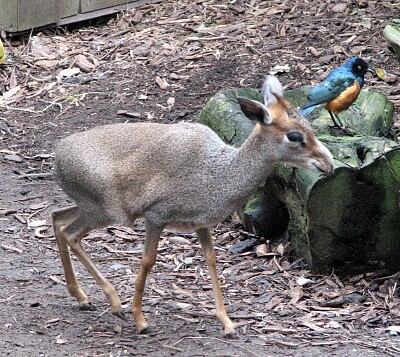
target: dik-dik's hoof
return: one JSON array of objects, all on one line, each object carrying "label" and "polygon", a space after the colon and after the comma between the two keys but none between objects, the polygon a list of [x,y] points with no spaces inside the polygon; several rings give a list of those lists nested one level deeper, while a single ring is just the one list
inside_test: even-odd
[{"label": "dik-dik's hoof", "polygon": [[235,329],[235,327],[233,323],[230,323],[225,325],[224,330],[225,337],[232,338],[236,338],[237,336]]},{"label": "dik-dik's hoof", "polygon": [[112,314],[121,319],[127,321],[128,319],[128,318],[125,313],[121,310],[120,311],[112,312]]},{"label": "dik-dik's hoof", "polygon": [[90,302],[86,303],[85,303],[79,306],[80,310],[83,311],[94,311],[96,310],[96,306],[94,305]]},{"label": "dik-dik's hoof", "polygon": [[150,328],[147,326],[145,326],[139,329],[138,327],[137,330],[138,334],[146,334],[150,332]]}]

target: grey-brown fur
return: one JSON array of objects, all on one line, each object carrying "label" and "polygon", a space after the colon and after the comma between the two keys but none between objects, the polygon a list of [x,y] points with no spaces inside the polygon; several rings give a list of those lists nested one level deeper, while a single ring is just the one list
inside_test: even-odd
[{"label": "grey-brown fur", "polygon": [[[181,123],[172,125],[143,123],[107,125],[72,135],[61,141],[56,151],[55,170],[62,188],[76,202],[76,206],[53,214],[54,225],[69,290],[83,308],[88,304],[88,298],[75,279],[67,252],[67,245],[73,250],[100,284],[110,300],[113,312],[120,316],[121,305],[113,287],[100,273],[83,250],[80,244],[83,235],[92,229],[116,223],[131,225],[139,216],[146,219],[146,240],[143,260],[136,283],[135,296],[132,310],[139,332],[148,328],[141,312],[141,300],[146,276],[155,260],[157,243],[162,229],[168,227],[189,230],[196,230],[210,268],[218,317],[225,327],[225,333],[232,333],[234,328],[225,311],[215,269],[215,256],[209,227],[221,221],[242,205],[255,189],[262,184],[277,162],[283,162],[330,174],[333,169],[333,159],[329,152],[299,120],[289,118],[287,110],[277,98],[283,95],[282,87],[276,77],[267,77],[265,105],[245,99],[239,100],[246,113],[253,113],[259,122],[250,136],[239,149],[226,144],[210,129],[200,124]],[[304,136],[304,143],[291,142],[285,134],[294,131]]]}]

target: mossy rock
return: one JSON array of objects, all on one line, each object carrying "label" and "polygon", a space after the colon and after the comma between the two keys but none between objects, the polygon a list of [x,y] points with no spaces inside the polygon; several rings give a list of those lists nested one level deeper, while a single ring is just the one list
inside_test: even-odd
[{"label": "mossy rock", "polygon": [[[374,90],[366,89],[362,89],[357,99],[349,109],[340,113],[339,117],[341,121],[351,133],[359,135],[382,136],[391,139],[395,138],[392,127],[393,121],[394,105],[386,96]],[[323,106],[315,109],[308,117],[316,134],[320,134],[333,135],[337,136],[342,134],[338,129],[332,127],[333,123],[329,113]],[[299,107],[307,101],[307,96],[313,87],[311,86],[305,86],[292,90],[286,92],[285,96],[294,106]]]},{"label": "mossy rock", "polygon": [[[332,176],[326,177],[314,172],[280,165],[276,166],[272,175],[268,177],[266,185],[258,190],[244,209],[244,220],[248,227],[259,235],[269,239],[279,235],[285,229],[289,229],[290,237],[297,253],[305,258],[310,268],[326,273],[334,269],[339,274],[371,270],[382,266],[391,271],[400,270],[400,214],[399,210],[400,196],[400,148],[397,142],[390,140],[389,122],[392,123],[393,105],[379,93],[363,90],[356,108],[364,108],[361,113],[370,113],[372,117],[362,119],[364,128],[363,135],[339,136],[331,135],[330,122],[314,121],[313,125],[317,132],[322,133],[318,137],[332,152],[337,168]],[[243,114],[237,101],[237,95],[262,101],[258,91],[251,89],[221,91],[207,103],[200,115],[199,121],[210,126],[227,142],[236,146],[241,145],[253,129],[254,124]],[[287,98],[297,107],[304,102],[310,87],[286,92]],[[379,106],[375,102],[377,97],[384,105]],[[369,120],[373,121],[374,125],[364,125]],[[378,108],[377,112],[365,108]],[[320,109],[321,116],[325,110]]]},{"label": "mossy rock", "polygon": [[396,55],[398,60],[400,61],[400,19],[393,19],[392,21],[388,23],[384,30],[383,35],[386,40],[388,44],[389,49],[391,49]]}]

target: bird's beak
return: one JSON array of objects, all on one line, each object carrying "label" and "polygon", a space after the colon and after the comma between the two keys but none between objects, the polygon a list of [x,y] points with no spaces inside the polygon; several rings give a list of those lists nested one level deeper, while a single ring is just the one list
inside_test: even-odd
[{"label": "bird's beak", "polygon": [[375,70],[374,70],[370,68],[368,68],[367,71],[368,72],[372,74],[373,75],[377,74],[376,73]]}]

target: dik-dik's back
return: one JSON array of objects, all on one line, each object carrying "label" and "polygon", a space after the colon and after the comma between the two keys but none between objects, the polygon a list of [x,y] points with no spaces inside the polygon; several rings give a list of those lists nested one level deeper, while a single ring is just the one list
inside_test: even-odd
[{"label": "dik-dik's back", "polygon": [[283,89],[276,77],[268,77],[263,88],[264,104],[239,97],[238,102],[246,115],[257,123],[252,133],[239,149],[225,144],[209,129],[199,124],[180,123],[171,125],[153,124],[117,124],[97,128],[71,136],[61,141],[56,152],[56,170],[60,183],[66,192],[75,202],[74,206],[53,212],[53,225],[69,292],[75,297],[82,309],[93,309],[88,297],[77,281],[69,254],[69,248],[73,251],[102,288],[110,302],[112,312],[120,317],[124,317],[120,301],[113,286],[101,273],[81,245],[81,239],[91,230],[115,223],[130,224],[140,216],[145,218],[146,234],[141,265],[136,279],[132,313],[138,332],[147,331],[147,323],[142,313],[142,299],[147,274],[155,263],[159,238],[164,228],[170,226],[195,230],[209,267],[216,306],[217,317],[224,327],[227,334],[234,333],[234,326],[226,313],[216,272],[216,259],[210,227],[223,219],[244,202],[249,195],[264,181],[276,163],[281,162],[328,174],[333,171],[333,158],[327,148],[318,141],[306,121],[283,98]]},{"label": "dik-dik's back", "polygon": [[111,220],[124,224],[130,223],[136,218],[149,212],[170,225],[193,227],[207,223],[211,225],[224,218],[235,208],[231,202],[226,202],[226,193],[231,189],[236,201],[239,195],[235,194],[241,179],[232,164],[237,150],[225,144],[212,130],[200,124],[183,123],[170,125],[142,123],[108,125],[72,135],[61,141],[56,151],[56,161],[55,170],[62,186],[69,196],[77,202],[82,202],[79,208],[101,211],[109,215]]}]

